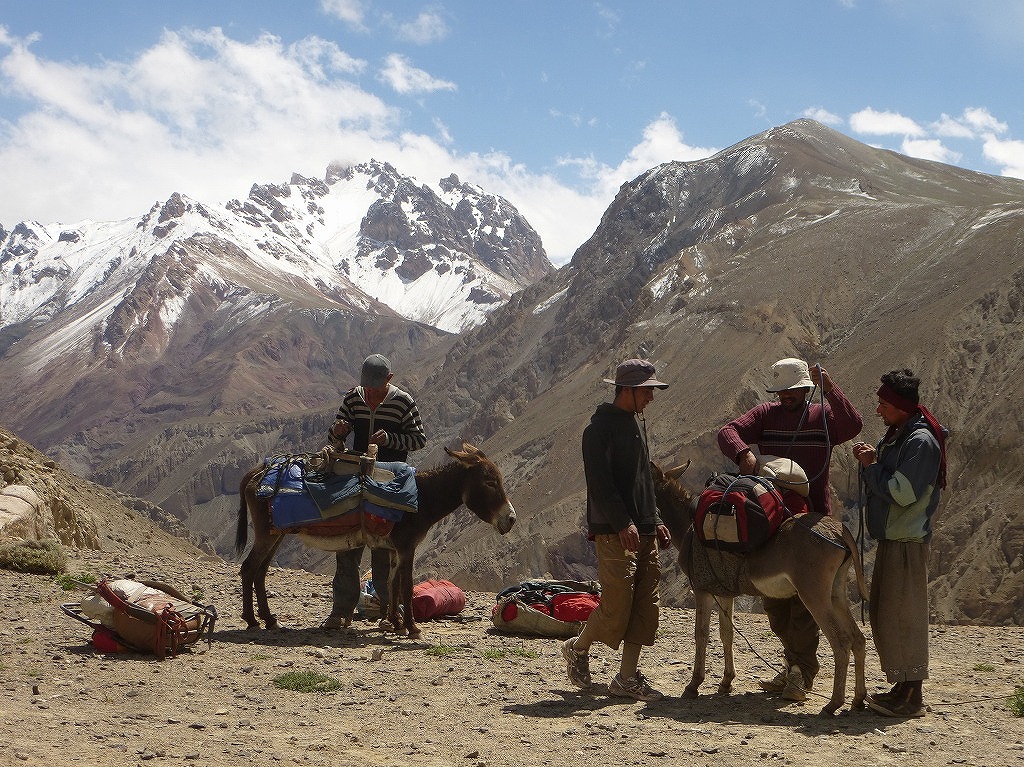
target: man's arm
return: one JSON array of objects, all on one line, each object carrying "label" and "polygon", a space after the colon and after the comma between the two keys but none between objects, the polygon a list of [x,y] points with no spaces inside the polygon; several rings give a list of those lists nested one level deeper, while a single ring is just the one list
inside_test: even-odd
[{"label": "man's arm", "polygon": [[939,468],[941,457],[939,446],[933,435],[926,429],[916,429],[899,449],[900,457],[898,465],[893,469],[889,469],[879,462],[873,463],[866,467],[864,473],[867,484],[871,492],[883,496],[891,503],[901,507],[910,507],[919,501],[935,483]]},{"label": "man's arm", "polygon": [[756,445],[762,436],[763,428],[763,420],[768,408],[767,403],[762,403],[724,426],[718,432],[718,444],[722,453],[729,459],[736,463],[748,473],[744,465],[752,460],[756,469],[756,459],[751,452],[751,445]]},{"label": "man's arm", "polygon": [[415,402],[410,396],[405,403],[405,408],[399,422],[399,428],[387,434],[383,445],[390,448],[411,451],[419,450],[425,446],[426,440],[424,428]]},{"label": "man's arm", "polygon": [[328,441],[331,446],[338,448],[344,448],[346,438],[350,433],[352,429],[353,415],[348,403],[348,394],[345,395],[340,406],[334,422],[328,430]]},{"label": "man's arm", "polygon": [[600,521],[605,522],[618,532],[628,528],[632,521],[626,505],[613,481],[613,467],[610,460],[611,450],[611,436],[606,429],[596,427],[592,424],[584,430],[582,446],[585,476],[589,501],[600,517]]},{"label": "man's arm", "polygon": [[855,437],[861,432],[863,424],[861,415],[847,398],[838,385],[833,382],[825,394],[826,412],[828,416],[829,433],[832,445],[837,445],[845,442]]}]

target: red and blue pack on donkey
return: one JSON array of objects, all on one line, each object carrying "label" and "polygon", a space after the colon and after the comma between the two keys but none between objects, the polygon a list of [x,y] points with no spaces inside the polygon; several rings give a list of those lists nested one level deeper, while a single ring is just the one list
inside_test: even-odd
[{"label": "red and blue pack on donkey", "polygon": [[282,532],[299,532],[314,536],[329,536],[341,534],[358,527],[374,535],[386,536],[404,514],[417,512],[417,489],[414,466],[400,462],[377,462],[370,457],[354,452],[336,453],[332,451],[331,456],[315,455],[278,455],[265,460],[266,472],[257,490],[257,496],[269,499],[273,526]]}]

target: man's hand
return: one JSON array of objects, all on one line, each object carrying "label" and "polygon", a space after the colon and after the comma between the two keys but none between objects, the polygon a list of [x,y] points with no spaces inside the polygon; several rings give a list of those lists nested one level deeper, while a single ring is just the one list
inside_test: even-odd
[{"label": "man's hand", "polygon": [[621,544],[626,551],[637,552],[639,548],[640,537],[637,527],[631,523],[628,527],[618,532]]},{"label": "man's hand", "polygon": [[667,549],[671,545],[672,537],[670,532],[664,524],[656,526],[656,532],[658,543],[661,549]]},{"label": "man's hand", "polygon": [[819,369],[818,365],[809,366],[810,379],[816,386],[820,387],[824,395],[828,395],[831,391],[833,387],[833,383],[827,371],[823,368]]},{"label": "man's hand", "polygon": [[388,435],[386,431],[381,428],[369,436],[369,442],[381,446],[385,446],[387,443]]},{"label": "man's hand", "polygon": [[343,441],[351,431],[351,425],[348,421],[342,420],[336,420],[330,430],[332,435],[337,439]]},{"label": "man's hand", "polygon": [[741,474],[752,475],[756,474],[757,468],[757,458],[749,448],[737,456],[737,463]]},{"label": "man's hand", "polygon": [[877,457],[875,448],[867,443],[861,442],[855,442],[853,445],[853,454],[856,459],[861,465],[866,467],[871,465],[876,462]]}]

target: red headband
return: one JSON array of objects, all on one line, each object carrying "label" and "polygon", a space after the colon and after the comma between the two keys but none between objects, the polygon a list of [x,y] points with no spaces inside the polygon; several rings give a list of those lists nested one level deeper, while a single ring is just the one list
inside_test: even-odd
[{"label": "red headband", "polygon": [[877,396],[882,400],[904,412],[912,413],[918,410],[918,404],[913,402],[900,394],[887,384],[882,384],[877,392]]}]

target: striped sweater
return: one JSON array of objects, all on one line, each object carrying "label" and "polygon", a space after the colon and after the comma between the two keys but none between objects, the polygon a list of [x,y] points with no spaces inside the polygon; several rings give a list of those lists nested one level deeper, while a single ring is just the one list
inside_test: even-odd
[{"label": "striped sweater", "polygon": [[[389,384],[387,394],[382,402],[375,410],[371,410],[365,401],[363,388],[359,385],[348,391],[344,397],[337,413],[336,420],[350,423],[353,437],[353,450],[365,452],[369,444],[369,436],[381,428],[388,434],[387,443],[379,447],[378,460],[407,462],[408,452],[420,449],[426,444],[426,438],[421,419],[415,402],[411,395]],[[332,446],[343,447],[345,442],[336,438],[329,429],[328,438]]]}]

